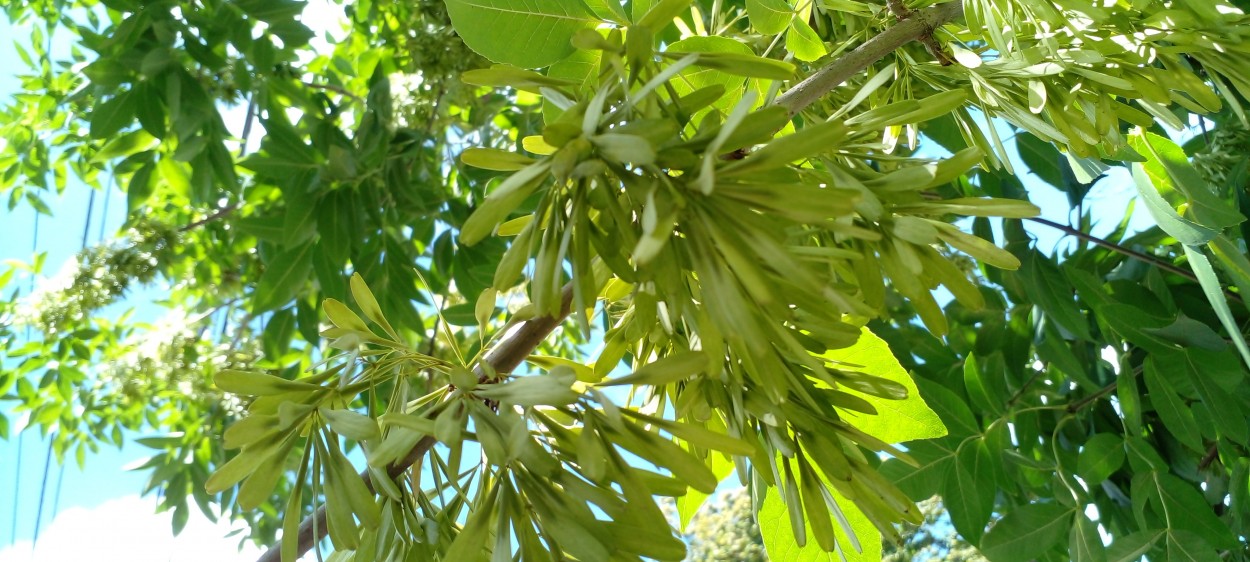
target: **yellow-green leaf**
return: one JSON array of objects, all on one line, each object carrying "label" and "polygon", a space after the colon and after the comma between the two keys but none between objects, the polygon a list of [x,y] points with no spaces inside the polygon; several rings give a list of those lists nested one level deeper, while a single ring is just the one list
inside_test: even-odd
[{"label": "yellow-green leaf", "polygon": [[845,420],[862,431],[888,443],[897,443],[914,440],[940,437],[947,434],[947,430],[935,412],[925,403],[911,377],[896,359],[888,344],[865,327],[861,331],[860,339],[849,348],[827,351],[822,357],[841,364],[839,368],[844,371],[856,371],[896,382],[907,389],[907,397],[900,400],[892,400],[865,393],[860,396],[878,410],[879,414],[874,416],[845,412]]},{"label": "yellow-green leaf", "polygon": [[214,381],[217,387],[224,391],[242,395],[259,396],[274,395],[289,392],[309,392],[319,390],[319,386],[312,384],[284,379],[279,377],[262,373],[226,369],[219,372],[214,376]]}]

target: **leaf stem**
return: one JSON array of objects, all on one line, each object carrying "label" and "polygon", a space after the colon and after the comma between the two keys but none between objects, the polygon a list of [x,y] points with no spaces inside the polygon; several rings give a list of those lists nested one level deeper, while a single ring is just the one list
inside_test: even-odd
[{"label": "leaf stem", "polygon": [[1212,444],[1201,459],[1197,466],[1198,470],[1202,470],[1208,468],[1218,456],[1218,441]]},{"label": "leaf stem", "polygon": [[221,208],[202,219],[195,221],[184,226],[179,229],[180,232],[187,232],[203,225],[219,219],[237,210],[242,205],[237,202]]}]

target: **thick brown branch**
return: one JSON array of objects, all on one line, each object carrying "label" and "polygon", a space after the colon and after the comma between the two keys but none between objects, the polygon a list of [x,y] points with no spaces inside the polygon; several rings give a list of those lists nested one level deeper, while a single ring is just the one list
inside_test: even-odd
[{"label": "thick brown branch", "polygon": [[[951,65],[954,61],[951,57],[933,35],[934,29],[930,27],[917,39],[936,60],[945,67]],[[887,0],[887,6],[894,16],[900,21],[902,21],[912,17],[915,13],[904,5],[903,0]]]},{"label": "thick brown branch", "polygon": [[907,43],[932,33],[934,29],[963,15],[963,3],[957,0],[910,13],[910,16],[873,37],[849,53],[833,61],[777,98],[775,103],[787,109],[791,115],[796,114],[836,88],[848,79]]}]

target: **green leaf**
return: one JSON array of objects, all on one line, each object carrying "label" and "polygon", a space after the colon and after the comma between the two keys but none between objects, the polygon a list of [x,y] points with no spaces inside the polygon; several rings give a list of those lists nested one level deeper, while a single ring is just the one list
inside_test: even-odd
[{"label": "green leaf", "polygon": [[1027,253],[1021,261],[1021,266],[1018,275],[1034,303],[1044,311],[1047,316],[1080,339],[1088,341],[1091,337],[1088,322],[1074,298],[1075,290],[1052,261],[1034,249]]},{"label": "green leaf", "polygon": [[847,134],[845,126],[835,121],[807,126],[791,134],[773,140],[753,153],[748,157],[728,165],[721,170],[719,175],[727,176],[746,174],[774,169],[831,149]]},{"label": "green leaf", "polygon": [[359,273],[353,273],[349,283],[354,300],[366,317],[381,327],[389,334],[397,340],[399,339],[398,335],[385,317],[374,295]]},{"label": "green leaf", "polygon": [[645,138],[635,135],[608,133],[593,136],[589,139],[602,157],[611,162],[621,164],[648,165],[654,163],[656,156],[655,150]]},{"label": "green leaf", "polygon": [[1183,244],[1190,245],[1203,245],[1215,237],[1220,231],[1205,226],[1183,217],[1160,195],[1161,188],[1153,182],[1154,178],[1149,175],[1142,164],[1136,163],[1132,165],[1132,174],[1139,194],[1146,205],[1148,211],[1160,228]]},{"label": "green leaf", "polygon": [[1136,562],[1153,547],[1156,542],[1165,535],[1166,530],[1143,530],[1120,537],[1114,537],[1107,551],[1107,558],[1109,562]]},{"label": "green leaf", "polygon": [[[1250,295],[1250,261],[1234,242],[1224,235],[1219,235],[1208,244],[1208,248],[1216,258],[1221,267],[1234,283],[1241,295]],[[1245,226],[1243,224],[1243,238]]]},{"label": "green leaf", "polygon": [[257,314],[279,308],[289,302],[308,280],[312,265],[313,243],[310,242],[283,252],[266,265],[265,270],[255,288],[252,299],[252,313]]},{"label": "green leaf", "polygon": [[1073,562],[1107,562],[1107,550],[1103,543],[1096,524],[1083,514],[1076,514],[1074,523],[1069,534],[1069,554]]},{"label": "green leaf", "polygon": [[[710,495],[691,488],[686,494],[676,498],[676,504],[680,525],[680,530],[685,531],[691,520]],[[710,455],[711,470],[718,480],[723,481],[734,471],[734,463],[721,455]]]},{"label": "green leaf", "polygon": [[1125,460],[1125,452],[1122,438],[1115,434],[1107,433],[1100,433],[1091,437],[1082,447],[1077,460],[1077,472],[1090,486],[1100,484],[1120,468]]},{"label": "green leaf", "polygon": [[599,386],[610,386],[629,385],[640,386],[645,385],[662,386],[688,378],[705,370],[708,365],[708,356],[701,351],[683,351],[665,357],[661,359],[642,366],[629,375],[599,382]]},{"label": "green leaf", "polygon": [[964,385],[973,406],[990,413],[1001,413],[1007,397],[998,395],[998,385],[992,384],[990,377],[997,377],[997,373],[987,372],[991,368],[982,369],[978,364],[977,358],[972,352],[965,358],[962,370]]},{"label": "green leaf", "polygon": [[[841,370],[860,372],[892,381],[906,387],[907,397],[901,400],[890,400],[866,393],[856,393],[877,410],[878,415],[872,416],[867,415],[855,416],[848,411],[846,420],[859,429],[888,443],[897,443],[921,439],[929,439],[947,435],[947,430],[938,416],[925,401],[912,378],[898,361],[887,343],[864,326],[854,346],[825,352],[820,357],[838,363]],[[857,392],[853,389],[843,388],[849,392]]]},{"label": "green leaf", "polygon": [[580,394],[571,388],[576,379],[576,375],[573,370],[562,366],[557,366],[546,374],[516,377],[506,382],[479,386],[475,393],[479,396],[510,404],[528,407],[535,406],[564,406],[576,400]]},{"label": "green leaf", "polygon": [[579,0],[532,0],[521,3],[510,0],[447,0],[446,6],[454,28],[466,45],[490,60],[523,68],[537,68],[547,66],[573,53],[571,41],[578,31],[599,25],[600,20],[588,12]]},{"label": "green leaf", "polygon": [[[316,218],[314,212],[316,208],[313,196],[301,190],[287,190],[284,198],[286,205],[283,221],[283,231],[282,244],[286,247],[296,247],[313,237],[317,232]],[[299,193],[290,193],[295,191]]]},{"label": "green leaf", "polygon": [[[1152,133],[1138,131],[1129,136],[1129,145],[1147,158],[1146,163],[1134,165],[1135,178],[1140,169],[1173,211],[1185,207],[1184,216],[1202,227],[1217,232],[1247,220],[1228,203],[1221,199],[1201,177],[1189,162],[1185,152],[1169,139]],[[1182,243],[1198,245],[1178,238]],[[1159,225],[1172,234],[1161,221]]]},{"label": "green leaf", "polygon": [[[649,28],[653,30],[660,30],[671,24],[672,20],[687,9],[691,4],[691,0],[658,0],[653,3],[640,0],[635,0],[635,19],[638,26]],[[649,6],[646,12],[639,17],[637,8]]]},{"label": "green leaf", "polygon": [[151,196],[154,187],[153,174],[155,168],[152,162],[148,162],[138,169],[132,176],[126,190],[128,211],[133,212],[143,206]]},{"label": "green leaf", "polygon": [[550,165],[545,161],[540,161],[514,173],[500,184],[473,213],[460,229],[460,243],[471,246],[484,238],[518,206],[521,202],[538,188],[542,179],[546,178]]},{"label": "green leaf", "polygon": [[1116,332],[1133,344],[1155,353],[1166,353],[1180,349],[1178,345],[1170,340],[1157,335],[1159,330],[1168,326],[1171,322],[1168,318],[1154,314],[1136,306],[1124,304],[1111,304],[1099,309],[1099,316]]},{"label": "green leaf", "polygon": [[[461,79],[469,84],[492,87],[509,87],[538,94],[543,87],[560,88],[576,85],[576,82],[562,78],[543,75],[533,71],[522,69],[507,65],[494,65],[490,68],[469,70],[462,74]],[[474,148],[468,150],[495,150]]]},{"label": "green leaf", "polygon": [[[780,562],[873,562],[881,560],[881,534],[868,518],[849,500],[844,497],[821,477],[835,503],[842,513],[862,549],[858,551],[852,547],[852,541],[840,524],[832,525],[842,556],[835,552],[826,552],[814,543],[800,544],[795,538],[788,509],[775,488],[769,488],[757,515],[757,519],[769,560]],[[805,521],[806,534],[811,535],[810,525]]]},{"label": "green leaf", "polygon": [[535,162],[533,159],[517,153],[498,149],[473,147],[465,150],[460,155],[461,161],[468,165],[484,169],[499,171],[515,171],[526,167]]},{"label": "green leaf", "polygon": [[536,355],[530,355],[526,361],[543,369],[550,370],[558,366],[564,366],[573,370],[579,381],[590,383],[598,382],[602,377],[596,376],[592,367],[586,365],[572,360],[560,357]]},{"label": "green leaf", "polygon": [[[717,70],[729,74],[742,77],[778,80],[788,80],[794,78],[796,67],[792,64],[782,61],[761,57],[746,53],[719,51],[704,52],[698,51],[688,51],[699,53],[698,58],[694,60],[693,65]],[[686,45],[673,44],[663,55],[669,58],[680,59],[688,52],[679,50]]]},{"label": "green leaf", "polygon": [[823,41],[807,22],[797,18],[790,20],[789,30],[786,36],[786,47],[798,60],[806,62],[813,62],[826,55],[828,51]]},{"label": "green leaf", "polygon": [[993,453],[988,448],[983,439],[978,438],[965,443],[956,453],[954,466],[948,475],[942,494],[955,529],[969,541],[975,543],[979,542],[992,512],[996,493],[996,485],[993,485],[993,470],[990,465],[993,461]]},{"label": "green leaf", "polygon": [[938,414],[940,419],[953,436],[962,437],[978,434],[981,430],[966,401],[947,388],[938,383],[921,378],[914,380],[926,401]]},{"label": "green leaf", "polygon": [[756,452],[756,446],[743,440],[712,430],[700,425],[673,421],[644,414],[630,410],[622,410],[622,413],[656,427],[664,430],[676,437],[696,447],[715,450],[731,455],[740,456],[750,456]]},{"label": "green leaf", "polygon": [[991,562],[1028,562],[1036,559],[1068,535],[1072,522],[1072,509],[1057,503],[1034,503],[1019,507],[1009,512],[990,529],[980,543],[980,550]]},{"label": "green leaf", "polygon": [[794,9],[785,0],[746,0],[746,7],[749,20],[752,26],[759,32],[763,34],[774,35],[783,32],[787,27],[794,14]]},{"label": "green leaf", "polygon": [[1216,332],[1206,324],[1187,317],[1181,312],[1173,323],[1162,328],[1143,328],[1142,331],[1154,336],[1158,336],[1184,347],[1190,347],[1213,351],[1221,351],[1227,347],[1227,342]]},{"label": "green leaf", "polygon": [[1050,143],[1042,140],[1030,133],[1022,132],[1016,136],[1016,146],[1021,158],[1030,173],[1034,174],[1047,183],[1057,188],[1063,189],[1066,187],[1059,166],[1059,159],[1063,155]]},{"label": "green leaf", "polygon": [[241,452],[228,462],[218,468],[204,483],[205,491],[209,494],[217,494],[231,487],[254,473],[264,463],[283,448],[283,444],[286,440],[280,435],[275,435],[270,438],[247,447]]},{"label": "green leaf", "polygon": [[1167,535],[1166,541],[1167,553],[1167,560],[1177,562],[1220,562],[1224,559],[1218,551],[1196,534],[1181,530],[1172,530]]},{"label": "green leaf", "polygon": [[1204,450],[1201,432],[1188,406],[1183,403],[1175,390],[1165,377],[1161,376],[1153,356],[1147,358],[1144,365],[1143,376],[1151,401],[1160,417],[1171,433],[1183,444],[1195,451],[1200,452]]},{"label": "green leaf", "polygon": [[135,113],[135,98],[127,91],[114,96],[110,99],[94,106],[90,116],[90,137],[100,139],[106,139],[113,136],[133,121]]},{"label": "green leaf", "polygon": [[1209,303],[1211,304],[1225,329],[1229,334],[1234,344],[1240,353],[1246,365],[1250,368],[1250,349],[1238,321],[1233,316],[1223,291],[1223,287],[1205,253],[1201,247],[1194,247],[1186,245],[1185,252]]},{"label": "green leaf", "polygon": [[318,408],[318,412],[334,432],[345,437],[358,441],[369,441],[380,439],[381,435],[376,421],[368,416],[350,410]]},{"label": "green leaf", "polygon": [[622,4],[619,0],[585,0],[587,7],[597,16],[605,20],[624,25],[629,25],[630,21],[629,17],[625,14]]},{"label": "green leaf", "polygon": [[237,500],[239,507],[245,510],[253,510],[269,499],[278,482],[285,474],[286,458],[297,442],[295,434],[291,434],[284,441],[276,453],[263,463],[257,467],[255,471],[243,481],[238,493]]},{"label": "green leaf", "polygon": [[1146,493],[1146,501],[1154,502],[1159,513],[1164,514],[1173,532],[1177,529],[1193,532],[1209,543],[1219,548],[1234,548],[1236,541],[1229,528],[1217,517],[1199,491],[1192,485],[1174,476],[1156,471],[1138,474],[1134,480],[1132,488],[1135,504],[1140,493]]},{"label": "green leaf", "polygon": [[[670,82],[677,93],[683,97],[699,91],[708,94],[720,93],[712,103],[715,108],[727,113],[736,106],[744,93],[743,88],[745,81],[741,76],[707,67],[689,67],[682,70],[675,79]],[[742,43],[726,37],[705,37],[697,36],[680,40],[668,46],[673,58],[678,58],[685,53],[738,53],[744,55],[753,56],[750,48]],[[695,111],[691,116],[692,122],[698,123],[697,119],[708,111],[708,107]]]},{"label": "green leaf", "polygon": [[120,135],[107,142],[92,158],[92,162],[107,162],[116,158],[128,156],[154,148],[160,142],[145,130],[140,129]]},{"label": "green leaf", "polygon": [[306,2],[298,0],[234,0],[237,6],[250,16],[269,23],[279,23],[285,20],[290,20],[303,12]]},{"label": "green leaf", "polygon": [[214,382],[219,389],[240,395],[259,396],[274,395],[289,392],[307,392],[321,390],[320,386],[304,382],[290,380],[275,376],[262,373],[225,369],[217,373],[214,377]]}]

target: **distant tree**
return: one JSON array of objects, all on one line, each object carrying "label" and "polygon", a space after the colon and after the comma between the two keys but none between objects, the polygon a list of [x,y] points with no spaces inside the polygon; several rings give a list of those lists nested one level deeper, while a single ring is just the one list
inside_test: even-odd
[{"label": "distant tree", "polygon": [[690,547],[686,560],[693,562],[706,562],[732,560],[746,562],[766,562],[768,558],[755,518],[750,495],[745,488],[738,488],[715,494],[690,521],[684,532]]}]

